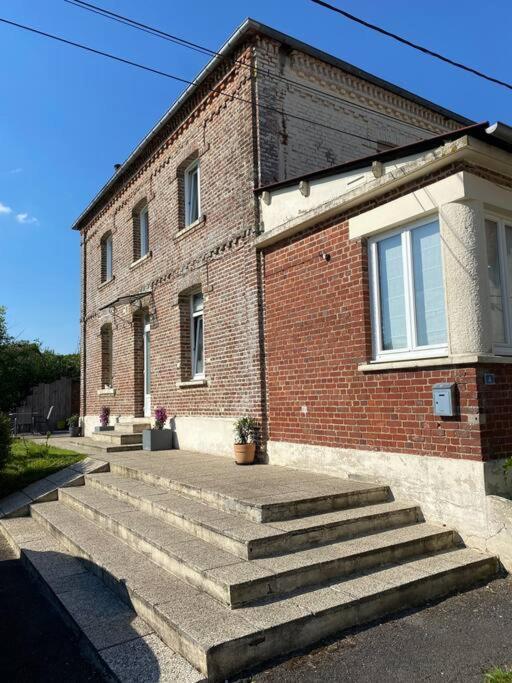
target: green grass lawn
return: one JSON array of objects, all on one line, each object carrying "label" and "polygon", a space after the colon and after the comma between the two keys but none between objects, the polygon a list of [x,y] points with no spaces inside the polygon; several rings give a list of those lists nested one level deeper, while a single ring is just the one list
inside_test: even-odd
[{"label": "green grass lawn", "polygon": [[485,683],[512,683],[512,669],[505,669],[497,667],[491,670],[486,674],[484,679]]},{"label": "green grass lawn", "polygon": [[49,439],[47,447],[44,440],[35,442],[20,438],[15,438],[11,448],[11,455],[4,469],[0,470],[0,499],[23,488],[31,483],[47,476],[65,467],[83,459],[85,456],[76,452],[55,447]]}]

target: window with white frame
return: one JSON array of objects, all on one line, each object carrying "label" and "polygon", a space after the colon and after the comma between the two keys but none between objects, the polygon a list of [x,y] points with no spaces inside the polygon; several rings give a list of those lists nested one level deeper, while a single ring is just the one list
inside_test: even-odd
[{"label": "window with white frame", "polygon": [[491,327],[493,336],[494,352],[512,355],[512,220],[508,220],[497,217],[488,216],[485,221],[485,226],[487,253],[487,267],[490,296]]},{"label": "window with white frame", "polygon": [[374,356],[376,360],[395,360],[410,357],[430,357],[447,353],[447,333],[441,243],[438,219],[431,219],[410,225],[374,238],[369,241],[371,303]]},{"label": "window with white frame", "polygon": [[200,378],[204,377],[204,339],[203,308],[204,310],[203,294],[199,292],[191,295],[191,340],[192,362],[192,378]]},{"label": "window with white frame", "polygon": [[110,232],[103,236],[101,243],[101,282],[107,282],[112,279],[113,273],[113,246],[112,235]]},{"label": "window with white frame", "polygon": [[146,205],[140,210],[139,217],[139,227],[140,249],[140,256],[138,257],[143,257],[149,253],[149,219],[148,206]]},{"label": "window with white frame", "polygon": [[186,168],[184,175],[185,203],[185,227],[191,225],[199,219],[200,213],[200,172],[199,161],[196,160]]}]

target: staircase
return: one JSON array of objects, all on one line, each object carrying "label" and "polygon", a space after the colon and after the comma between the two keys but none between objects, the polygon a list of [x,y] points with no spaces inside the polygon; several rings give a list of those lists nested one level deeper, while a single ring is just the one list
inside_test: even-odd
[{"label": "staircase", "polygon": [[105,431],[94,432],[90,438],[82,438],[73,439],[73,444],[82,447],[86,446],[92,452],[99,454],[116,453],[129,451],[142,450],[142,433],[144,429],[149,429],[151,425],[149,418],[121,418],[112,428]]},{"label": "staircase", "polygon": [[[183,662],[187,662],[210,681],[219,681],[270,659],[306,647],[346,629],[492,579],[499,570],[497,559],[464,547],[454,530],[425,523],[416,504],[394,500],[388,487],[268,466],[237,468],[226,458],[174,451],[163,454],[119,453],[110,460],[110,472],[85,475],[85,485],[59,489],[59,500],[31,505],[31,517],[1,520],[0,530],[59,598],[59,586],[45,575],[44,548],[60,548],[61,563],[76,558],[111,590]],[[198,680],[182,669],[176,680]],[[111,437],[139,435],[119,428]]]}]

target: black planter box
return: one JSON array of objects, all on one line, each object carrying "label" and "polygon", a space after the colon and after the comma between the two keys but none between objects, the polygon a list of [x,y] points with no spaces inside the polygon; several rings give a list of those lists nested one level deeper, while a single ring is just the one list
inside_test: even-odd
[{"label": "black planter box", "polygon": [[147,429],[142,432],[143,437],[142,438],[143,450],[151,451],[162,450],[169,450],[173,448],[173,431],[170,429]]}]

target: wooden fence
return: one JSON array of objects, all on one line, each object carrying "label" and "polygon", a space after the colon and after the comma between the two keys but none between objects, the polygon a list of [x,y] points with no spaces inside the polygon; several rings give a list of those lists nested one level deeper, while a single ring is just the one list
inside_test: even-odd
[{"label": "wooden fence", "polygon": [[[68,378],[62,378],[52,383],[43,383],[34,387],[21,405],[11,413],[11,418],[16,427],[16,431],[37,431],[41,432],[54,431],[57,427],[57,422],[68,419],[72,414],[79,414],[79,381]],[[50,420],[46,422],[47,415],[53,405]]]}]

